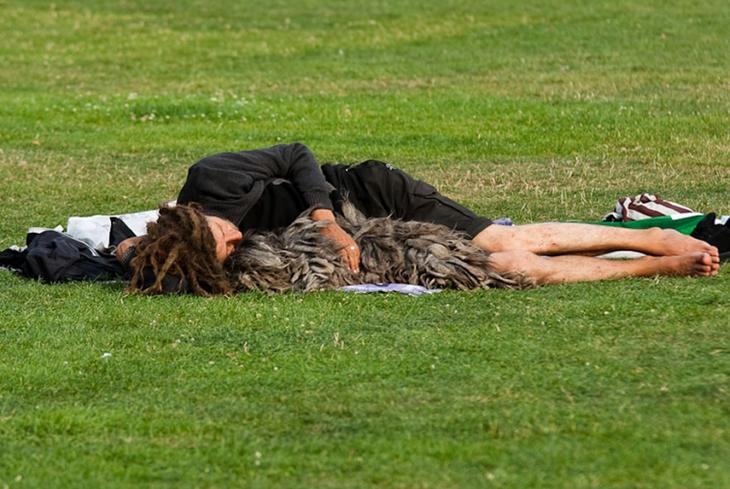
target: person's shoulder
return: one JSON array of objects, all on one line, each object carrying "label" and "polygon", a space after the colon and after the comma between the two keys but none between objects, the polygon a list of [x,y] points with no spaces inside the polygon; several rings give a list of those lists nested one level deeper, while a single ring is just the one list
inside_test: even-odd
[{"label": "person's shoulder", "polygon": [[202,158],[192,165],[191,168],[204,167],[217,164],[222,161],[228,161],[236,159],[240,153],[230,152],[222,152],[208,155]]},{"label": "person's shoulder", "polygon": [[210,169],[216,170],[242,164],[247,165],[258,165],[267,164],[272,161],[289,161],[293,159],[297,159],[304,155],[310,155],[311,151],[306,145],[300,142],[292,142],[254,149],[243,150],[236,152],[225,152],[215,153],[204,157],[199,160],[190,167],[189,172],[195,172],[204,171]]},{"label": "person's shoulder", "polygon": [[301,159],[302,157],[307,158],[312,157],[312,151],[303,143],[297,141],[289,143],[281,143],[265,148],[245,151],[238,153],[241,157],[253,160],[271,159],[275,159],[279,161],[287,161],[289,162]]},{"label": "person's shoulder", "polygon": [[311,151],[304,143],[297,141],[288,143],[283,143],[275,145],[270,148],[271,149],[279,151],[289,151],[287,152],[296,151]]}]

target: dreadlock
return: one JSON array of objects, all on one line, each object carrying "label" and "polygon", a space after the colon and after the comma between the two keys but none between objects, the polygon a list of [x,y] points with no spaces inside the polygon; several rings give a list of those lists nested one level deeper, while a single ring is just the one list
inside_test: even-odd
[{"label": "dreadlock", "polygon": [[[163,281],[166,277],[177,279],[178,292],[182,290],[184,281],[186,281],[188,290],[197,295],[206,296],[230,293],[231,287],[222,266],[215,257],[216,243],[199,205],[194,203],[189,205],[179,205],[172,207],[160,207],[158,221],[147,225],[147,234],[136,247],[136,256],[131,260],[132,275],[128,291],[149,294],[158,294],[166,292]],[[150,279],[144,280],[151,273],[155,281],[149,286]]]}]

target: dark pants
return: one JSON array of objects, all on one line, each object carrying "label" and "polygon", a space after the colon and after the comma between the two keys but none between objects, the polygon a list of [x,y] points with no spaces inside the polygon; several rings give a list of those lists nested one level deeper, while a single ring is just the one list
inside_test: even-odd
[{"label": "dark pants", "polygon": [[390,216],[397,219],[441,224],[464,233],[471,239],[493,222],[488,219],[477,215],[468,209],[442,195],[432,186],[419,180],[385,163],[373,159],[356,165],[327,164],[321,167],[325,177],[336,189],[333,196],[334,210],[340,210],[342,199],[347,199],[367,217],[381,217]]}]

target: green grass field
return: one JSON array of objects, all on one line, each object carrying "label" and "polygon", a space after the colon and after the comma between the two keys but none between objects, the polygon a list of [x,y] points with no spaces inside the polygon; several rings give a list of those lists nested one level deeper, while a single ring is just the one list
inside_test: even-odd
[{"label": "green grass field", "polygon": [[[648,279],[548,287],[530,291],[447,292],[420,298],[323,293],[273,296],[250,294],[218,299],[125,296],[122,284],[41,285],[0,270],[0,487],[74,487],[695,488],[730,488],[730,268],[711,279]],[[175,196],[190,163],[207,154],[298,140],[310,145],[322,162],[390,161],[489,217],[510,216],[518,222],[601,218],[620,196],[650,191],[701,210],[730,214],[730,6],[725,0],[536,2],[436,0],[177,1],[0,1],[0,249],[23,241],[27,227],[65,225],[67,216],[144,210]]]}]

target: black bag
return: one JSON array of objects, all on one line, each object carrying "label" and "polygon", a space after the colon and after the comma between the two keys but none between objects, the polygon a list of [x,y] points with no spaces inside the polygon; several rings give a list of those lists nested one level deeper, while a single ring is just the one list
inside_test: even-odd
[{"label": "black bag", "polygon": [[112,253],[99,252],[88,245],[65,234],[50,230],[39,233],[29,233],[26,238],[27,248],[21,251],[9,249],[0,252],[0,267],[9,268],[24,276],[51,283],[60,282],[86,280],[111,280],[125,278],[125,270]]},{"label": "black bag", "polygon": [[716,213],[709,213],[696,227],[691,236],[704,241],[718,248],[721,261],[725,261],[730,260],[730,221],[724,225],[715,224],[716,218]]}]

